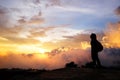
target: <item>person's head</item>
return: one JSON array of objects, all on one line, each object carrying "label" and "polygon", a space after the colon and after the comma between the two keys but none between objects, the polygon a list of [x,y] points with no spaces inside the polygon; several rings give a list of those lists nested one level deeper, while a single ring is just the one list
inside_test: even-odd
[{"label": "person's head", "polygon": [[91,39],[96,40],[96,34],[94,33],[93,32],[90,36]]}]

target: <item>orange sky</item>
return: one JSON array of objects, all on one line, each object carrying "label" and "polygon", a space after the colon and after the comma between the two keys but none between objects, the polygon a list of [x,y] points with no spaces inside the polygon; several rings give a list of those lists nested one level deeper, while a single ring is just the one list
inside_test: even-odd
[{"label": "orange sky", "polygon": [[[57,41],[56,38],[54,42],[54,40],[50,39],[50,40],[51,41],[46,42],[45,43],[44,38],[48,38],[48,41],[49,39],[49,38],[53,38],[52,37],[52,34],[48,35],[51,36],[51,37],[47,37],[43,37],[43,42],[41,37],[41,39],[37,39],[36,37],[37,33],[36,33],[32,35],[32,37],[28,38],[30,37],[24,38],[20,38],[17,36],[15,37],[14,35],[16,34],[9,34],[7,35],[8,39],[3,37],[0,37],[0,50],[1,54],[0,55],[3,55],[7,53],[5,52],[21,53],[27,53],[25,54],[34,53],[38,53],[51,52],[51,50],[62,47],[67,47],[75,49],[76,48],[81,49],[85,49],[90,48],[90,40],[89,35],[91,34],[79,34],[71,36],[63,36],[67,39],[60,39],[59,41],[59,37]],[[120,39],[119,41],[120,35],[119,36],[120,32],[120,24],[118,23],[109,23],[105,30],[105,34],[103,35],[99,33],[98,35],[98,39],[102,42],[105,47],[120,47]],[[9,36],[13,36],[13,40],[12,38],[9,38]],[[4,34],[10,33],[12,31],[5,33]],[[36,31],[35,29],[33,32]],[[39,32],[38,34],[40,34]],[[43,34],[42,32],[41,34]]]},{"label": "orange sky", "polygon": [[90,34],[94,32],[95,33],[97,34],[97,38],[103,45],[105,50],[101,53],[105,54],[104,53],[106,49],[116,48],[120,49],[120,24],[119,20],[120,14],[119,0],[104,1],[104,5],[101,1],[95,0],[94,5],[89,0],[70,0],[73,2],[69,2],[69,0],[16,0],[0,0],[0,68],[10,68],[14,67],[31,68],[29,67],[36,68],[46,68],[46,67],[50,69],[62,67],[66,63],[70,61],[74,61],[81,64],[85,63],[85,62],[90,60]]},{"label": "orange sky", "polygon": [[[36,40],[32,34],[32,37],[30,38],[20,38],[22,39],[16,38],[16,40],[10,38],[6,39],[7,38],[0,37],[0,68],[36,68],[43,69],[41,68],[50,69],[55,69],[59,68],[64,67],[65,63],[72,61],[76,62],[76,63],[81,65],[91,60],[90,57],[90,40],[89,35],[91,34],[75,34],[77,35],[69,36],[64,36],[66,39],[57,40],[53,41],[52,40],[47,42],[37,39]],[[120,35],[119,37],[120,31],[120,24],[119,22],[117,23],[111,23],[106,27],[104,35],[101,33],[97,33],[97,37],[99,41],[101,41],[104,46],[104,49],[107,48],[120,48]],[[113,61],[109,62],[110,60],[114,60],[114,58],[112,58],[107,56],[105,59],[106,55],[105,51],[103,51],[101,55],[101,56],[105,61],[107,58],[109,64],[111,64],[113,63],[111,62]],[[119,61],[119,58],[115,58],[117,60]],[[10,36],[14,35],[15,34],[10,34]],[[116,25],[116,29],[115,27]],[[118,50],[117,52],[119,52]]]}]

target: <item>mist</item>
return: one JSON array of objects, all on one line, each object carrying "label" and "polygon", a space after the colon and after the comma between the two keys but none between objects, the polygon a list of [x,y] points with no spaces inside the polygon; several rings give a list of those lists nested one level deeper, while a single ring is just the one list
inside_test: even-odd
[{"label": "mist", "polygon": [[[53,69],[64,68],[66,63],[68,63],[72,61],[73,61],[80,67],[88,62],[92,61],[91,60],[90,49],[85,50],[81,49],[72,49],[72,50],[56,52],[57,53],[51,52],[43,54],[34,53],[32,54],[22,54],[8,53],[8,55],[4,56],[0,56],[0,68],[21,68],[26,69],[30,68],[37,69],[46,69],[51,70]],[[109,67],[114,66],[112,67],[116,67],[120,66],[120,54],[119,56],[120,49],[110,48],[106,48],[101,52],[100,51],[99,55],[102,65]]]},{"label": "mist", "polygon": [[109,67],[120,67],[120,49],[118,48],[108,48],[104,49],[104,51],[100,54],[100,58],[103,65]]},{"label": "mist", "polygon": [[79,66],[90,60],[90,54],[88,54],[88,51],[75,49],[76,50],[66,51],[64,53],[64,51],[57,53],[51,53],[51,52],[43,54],[35,54],[37,53],[33,54],[35,53],[31,54],[22,54],[8,53],[8,55],[4,56],[0,56],[0,68],[21,68],[25,69],[29,68],[38,69],[51,69],[64,68],[66,63],[73,61],[79,65]]}]

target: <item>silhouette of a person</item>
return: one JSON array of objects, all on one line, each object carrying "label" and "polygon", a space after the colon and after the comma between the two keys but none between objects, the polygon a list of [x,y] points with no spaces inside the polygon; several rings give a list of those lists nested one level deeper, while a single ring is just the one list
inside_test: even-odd
[{"label": "silhouette of a person", "polygon": [[101,42],[98,42],[97,38],[95,33],[93,33],[90,35],[91,41],[91,53],[92,61],[93,65],[100,67],[101,67],[101,63],[98,56],[99,48],[98,50],[99,46],[98,48],[99,45],[97,44]]}]

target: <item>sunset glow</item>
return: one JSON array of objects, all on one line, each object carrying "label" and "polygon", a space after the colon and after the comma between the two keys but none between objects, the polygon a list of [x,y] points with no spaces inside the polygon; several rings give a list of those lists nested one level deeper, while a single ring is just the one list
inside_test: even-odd
[{"label": "sunset glow", "polygon": [[[106,59],[105,56],[108,51],[105,51],[110,49],[112,48],[119,49],[120,49],[120,0],[94,0],[93,2],[89,0],[0,0],[0,68],[9,68],[13,67],[26,68],[45,68],[49,69],[60,68],[64,66],[67,62],[73,61],[79,64],[83,64],[87,61],[90,60],[90,35],[91,33],[95,33],[97,34],[97,38],[104,46],[104,51],[102,52],[101,52],[104,59]],[[14,58],[16,59],[16,61],[10,60]],[[17,66],[19,62],[20,66]],[[25,59],[26,61],[25,63],[24,61]],[[29,63],[27,63],[28,60]]]}]

